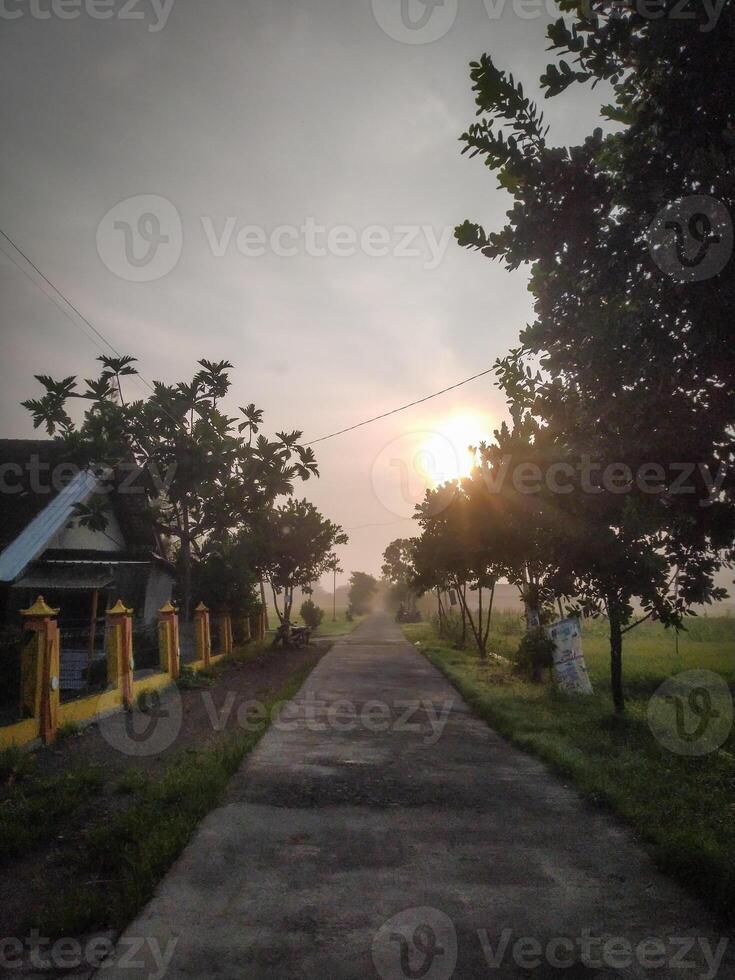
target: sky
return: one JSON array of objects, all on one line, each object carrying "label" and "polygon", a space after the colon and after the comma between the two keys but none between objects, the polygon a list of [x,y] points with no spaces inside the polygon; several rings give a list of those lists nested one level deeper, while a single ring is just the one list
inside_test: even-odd
[{"label": "sky", "polygon": [[[476,117],[467,64],[487,51],[535,96],[547,60],[545,33],[550,13],[534,0],[448,0],[434,8],[412,0],[278,0],[4,0],[0,5],[1,142],[0,147],[0,227],[77,307],[115,350],[135,355],[143,378],[171,381],[192,377],[199,357],[233,362],[231,409],[253,402],[264,411],[266,433],[300,428],[307,442],[427,395],[487,369],[513,345],[532,312],[526,270],[512,272],[456,245],[451,230],[466,218],[499,228],[511,200],[478,158],[461,157],[458,137]],[[315,446],[321,477],[296,489],[351,534],[340,555],[344,569],[379,573],[383,549],[391,539],[414,533],[410,514],[427,481],[463,471],[466,443],[488,437],[506,414],[502,395],[487,376],[404,412]],[[31,418],[18,402],[39,393],[33,374],[92,376],[105,343],[75,318],[0,236],[0,435],[33,437]],[[594,128],[605,93],[577,92],[544,105],[554,144],[577,144]]]}]

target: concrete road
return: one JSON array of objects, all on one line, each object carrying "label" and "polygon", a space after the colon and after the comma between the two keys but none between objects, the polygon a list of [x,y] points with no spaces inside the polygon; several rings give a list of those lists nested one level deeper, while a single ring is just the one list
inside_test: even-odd
[{"label": "concrete road", "polygon": [[139,919],[130,926],[115,954],[119,962],[98,975],[107,978],[145,977],[310,980],[500,978],[734,978],[735,964],[726,940],[703,907],[657,871],[629,831],[588,805],[538,762],[514,748],[476,719],[445,679],[406,642],[392,622],[376,614],[335,645],[235,777],[224,805],[208,816]]}]

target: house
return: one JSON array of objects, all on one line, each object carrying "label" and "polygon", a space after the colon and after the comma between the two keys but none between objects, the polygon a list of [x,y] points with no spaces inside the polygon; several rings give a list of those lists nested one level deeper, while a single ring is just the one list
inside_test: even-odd
[{"label": "house", "polygon": [[[80,661],[103,647],[105,611],[120,598],[136,612],[134,622],[138,628],[155,625],[158,609],[171,598],[174,582],[174,568],[165,556],[151,517],[149,500],[141,480],[133,470],[124,481],[119,479],[114,489],[90,471],[71,464],[60,440],[5,440],[0,440],[0,625],[17,623],[19,610],[31,604],[40,593],[50,605],[60,609],[59,622],[69,678],[76,670],[71,650],[78,649]],[[93,529],[80,523],[77,506],[95,504],[104,514],[105,529]]]}]

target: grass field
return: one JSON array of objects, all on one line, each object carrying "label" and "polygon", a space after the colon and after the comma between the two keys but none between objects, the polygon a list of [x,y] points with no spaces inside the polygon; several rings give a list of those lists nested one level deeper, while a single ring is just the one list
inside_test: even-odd
[{"label": "grass field", "polygon": [[338,610],[336,622],[332,620],[331,613],[325,615],[320,625],[316,631],[314,636],[336,636],[349,634],[353,630],[365,619],[365,616],[357,616],[349,622],[346,617],[346,612]]},{"label": "grass field", "polygon": [[[707,669],[722,675],[735,692],[735,618],[704,618],[692,621],[689,631],[680,635],[677,653],[674,636],[657,624],[645,623],[625,636],[624,675],[628,706],[624,719],[614,717],[609,690],[609,660],[605,621],[594,621],[583,624],[584,652],[595,693],[589,697],[563,694],[550,683],[535,685],[518,678],[509,663],[490,658],[483,664],[475,651],[453,649],[451,642],[440,639],[430,624],[405,625],[404,634],[455,684],[472,708],[496,730],[573,780],[589,799],[612,809],[631,825],[648,845],[659,866],[694,891],[726,919],[735,920],[735,731],[720,749],[694,759],[672,753],[655,739],[646,719],[649,699],[664,680],[684,670]],[[519,615],[498,614],[488,649],[504,657],[512,657],[522,633]]]}]

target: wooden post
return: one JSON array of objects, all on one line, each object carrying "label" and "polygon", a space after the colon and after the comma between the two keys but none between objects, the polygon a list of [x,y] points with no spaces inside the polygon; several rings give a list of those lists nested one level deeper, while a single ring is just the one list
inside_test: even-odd
[{"label": "wooden post", "polygon": [[264,640],[265,636],[266,610],[262,604],[250,617],[251,625],[251,631],[253,638],[256,642]]},{"label": "wooden post", "polygon": [[57,619],[58,611],[48,606],[40,595],[34,604],[22,612],[25,621],[24,628],[33,633],[22,653],[21,670],[21,710],[39,719],[39,731],[44,743],[53,742],[57,734],[60,696],[60,659],[59,632]]},{"label": "wooden post", "polygon": [[216,653],[224,654],[231,657],[233,650],[233,644],[232,621],[230,611],[224,611],[219,616],[219,630],[220,648]]},{"label": "wooden post", "polygon": [[159,641],[159,654],[161,668],[170,675],[173,680],[178,679],[180,672],[180,648],[178,615],[174,606],[169,601],[159,611],[158,635]]},{"label": "wooden post", "polygon": [[197,661],[201,661],[205,669],[209,667],[211,658],[211,640],[210,621],[208,608],[201,602],[194,611],[195,654]]},{"label": "wooden post", "polygon": [[132,609],[126,608],[121,599],[117,604],[107,611],[107,648],[108,682],[120,690],[124,707],[131,708],[133,701],[133,675],[134,665],[132,643]]}]

